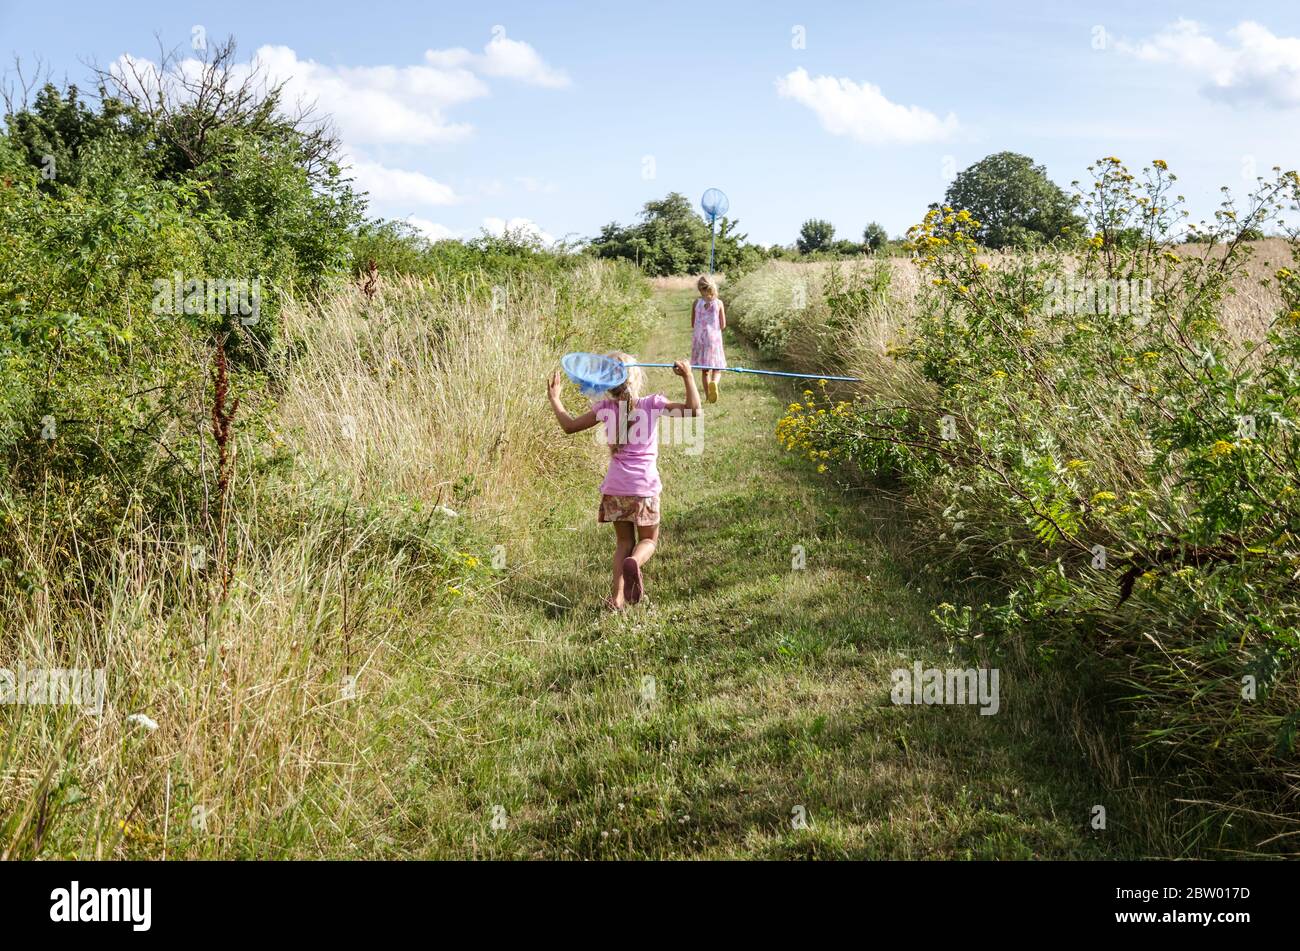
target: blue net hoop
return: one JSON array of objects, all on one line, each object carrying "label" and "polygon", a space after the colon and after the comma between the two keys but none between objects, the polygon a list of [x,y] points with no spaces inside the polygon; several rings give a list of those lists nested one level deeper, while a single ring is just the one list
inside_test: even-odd
[{"label": "blue net hoop", "polygon": [[716,188],[709,188],[704,193],[701,199],[701,207],[711,220],[724,216],[729,208],[729,201],[725,193]]},{"label": "blue net hoop", "polygon": [[567,353],[561,360],[562,368],[571,381],[575,383],[586,397],[596,397],[620,385],[627,380],[628,368],[621,360],[598,354],[581,352]]}]

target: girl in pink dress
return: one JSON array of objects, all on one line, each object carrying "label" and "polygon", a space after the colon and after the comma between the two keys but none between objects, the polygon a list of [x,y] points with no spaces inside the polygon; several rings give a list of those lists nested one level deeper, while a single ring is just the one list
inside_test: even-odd
[{"label": "girl in pink dress", "polygon": [[[726,361],[723,347],[722,332],[726,325],[725,307],[718,297],[716,284],[709,275],[699,277],[697,287],[700,297],[694,302],[691,315],[692,337],[691,363],[696,366],[726,367]],[[716,402],[718,397],[718,385],[721,375],[721,370],[701,370],[701,383],[709,403]]]}]

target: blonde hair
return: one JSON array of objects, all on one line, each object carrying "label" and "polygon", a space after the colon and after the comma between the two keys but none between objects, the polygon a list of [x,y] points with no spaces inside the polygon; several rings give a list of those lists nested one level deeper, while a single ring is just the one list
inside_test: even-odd
[{"label": "blonde hair", "polygon": [[[634,365],[637,361],[635,356],[619,351],[610,351],[605,356],[618,360],[627,366],[627,377],[623,383],[607,392],[608,398],[615,400],[619,405],[617,409],[630,426],[631,415],[635,410],[644,385],[644,373],[640,367]],[[608,441],[611,456],[618,452],[619,438],[627,432],[615,417],[615,438]]]},{"label": "blonde hair", "polygon": [[703,296],[707,291],[709,296],[717,298],[718,290],[717,285],[714,279],[709,275],[705,274],[700,276],[697,282],[697,289]]}]

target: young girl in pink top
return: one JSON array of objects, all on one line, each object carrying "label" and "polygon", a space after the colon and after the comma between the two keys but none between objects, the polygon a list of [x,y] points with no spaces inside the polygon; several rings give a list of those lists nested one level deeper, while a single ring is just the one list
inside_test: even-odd
[{"label": "young girl in pink top", "polygon": [[[655,552],[659,532],[661,483],[657,468],[657,422],[663,411],[698,414],[701,402],[687,361],[675,361],[674,372],[685,380],[686,401],[673,403],[660,393],[641,396],[644,375],[639,367],[629,366],[627,380],[577,418],[568,413],[560,397],[561,375],[557,370],[548,383],[548,397],[561,428],[568,434],[582,432],[602,422],[610,452],[609,469],[602,485],[598,522],[613,522],[616,534],[612,588],[605,607],[615,612],[640,601],[645,591],[641,569]],[[623,352],[607,354],[629,365],[636,362],[635,358]]]}]

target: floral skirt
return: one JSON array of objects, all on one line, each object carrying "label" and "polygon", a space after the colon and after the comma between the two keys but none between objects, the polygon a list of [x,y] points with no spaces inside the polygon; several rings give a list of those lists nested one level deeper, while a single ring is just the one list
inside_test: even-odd
[{"label": "floral skirt", "polygon": [[621,521],[631,522],[639,526],[650,526],[660,524],[660,500],[658,495],[645,497],[602,494],[597,521],[601,523]]},{"label": "floral skirt", "polygon": [[694,367],[704,366],[727,367],[721,331],[715,326],[696,326],[692,341],[691,362]]}]

